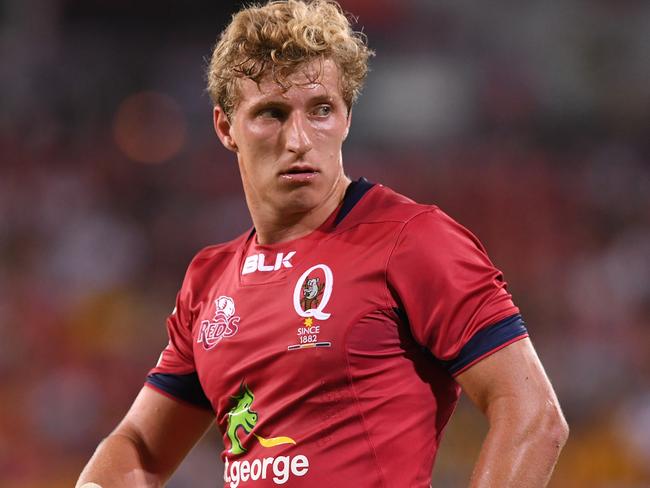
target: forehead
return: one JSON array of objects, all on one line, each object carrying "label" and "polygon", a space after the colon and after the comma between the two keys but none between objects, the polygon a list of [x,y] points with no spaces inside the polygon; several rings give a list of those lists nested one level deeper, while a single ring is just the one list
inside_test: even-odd
[{"label": "forehead", "polygon": [[323,96],[342,99],[341,84],[339,69],[334,61],[327,59],[323,61],[316,60],[298,67],[296,71],[290,74],[284,87],[274,81],[270,73],[265,74],[259,84],[247,78],[240,79],[238,84],[239,106],[245,106],[275,100],[283,100],[288,102],[294,100],[300,100]]}]

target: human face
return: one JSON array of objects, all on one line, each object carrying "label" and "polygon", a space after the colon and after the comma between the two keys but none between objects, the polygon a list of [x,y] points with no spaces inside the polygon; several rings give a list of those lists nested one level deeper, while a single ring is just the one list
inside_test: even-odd
[{"label": "human face", "polygon": [[[340,202],[348,182],[343,172],[341,150],[342,144],[348,132],[350,120],[347,107],[341,94],[339,70],[333,60],[313,61],[289,77],[292,86],[286,91],[268,76],[262,79],[259,85],[248,79],[241,79],[239,86],[239,101],[229,122],[218,108],[215,113],[215,125],[222,142],[237,154],[239,167],[248,204],[254,219],[265,219],[294,221],[301,216],[321,210],[327,216]],[[317,82],[310,82],[306,73],[318,73],[323,66]]]}]

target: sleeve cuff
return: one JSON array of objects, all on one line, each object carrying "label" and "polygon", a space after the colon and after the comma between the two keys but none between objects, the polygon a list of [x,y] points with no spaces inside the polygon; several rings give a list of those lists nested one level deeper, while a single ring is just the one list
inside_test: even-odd
[{"label": "sleeve cuff", "polygon": [[517,314],[500,321],[477,332],[465,345],[461,350],[457,357],[448,361],[442,361],[443,365],[452,376],[456,376],[464,371],[477,362],[504,347],[523,338],[528,337],[528,333],[524,322],[521,315]]},{"label": "sleeve cuff", "polygon": [[145,384],[173,398],[204,409],[212,410],[212,405],[206,396],[198,379],[198,375],[194,372],[189,374],[180,375],[160,373],[153,373],[148,376]]}]

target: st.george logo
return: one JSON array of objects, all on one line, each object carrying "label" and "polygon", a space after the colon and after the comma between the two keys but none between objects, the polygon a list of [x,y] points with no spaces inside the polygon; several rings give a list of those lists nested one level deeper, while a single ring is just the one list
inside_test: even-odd
[{"label": "st.george logo", "polygon": [[[281,449],[278,455],[266,457],[245,457],[249,452],[243,444],[254,444],[253,438],[246,435],[252,433],[261,447],[270,449],[278,446],[297,445],[296,441],[290,437],[284,436],[265,438],[253,432],[257,425],[259,416],[257,412],[253,410],[254,395],[247,385],[242,382],[239,393],[233,397],[234,405],[228,413],[227,421],[228,425],[226,433],[231,446],[226,455],[224,465],[224,480],[230,488],[238,488],[240,483],[254,482],[261,480],[266,487],[270,484],[264,480],[270,479],[275,485],[282,485],[288,482],[292,476],[301,477],[307,475],[310,467],[309,459],[303,454],[286,455],[286,449]],[[231,457],[241,457],[235,461]],[[258,454],[263,453],[257,449]]]},{"label": "st.george logo", "polygon": [[232,298],[225,296],[221,296],[214,301],[216,311],[213,320],[202,320],[197,342],[202,344],[205,350],[209,350],[215,347],[222,339],[231,337],[237,333],[240,317],[235,315],[235,304]]},{"label": "st.george logo", "polygon": [[[229,454],[243,454],[248,450],[243,445],[239,438],[238,431],[242,431],[247,434],[251,433],[257,423],[258,415],[252,408],[255,397],[247,385],[242,383],[238,395],[232,397],[235,403],[233,407],[228,413],[228,424],[227,435],[231,443],[231,447],[228,451]],[[283,444],[297,444],[294,440],[289,437],[284,436],[271,438],[265,438],[255,434],[254,435],[262,446],[268,448]]]}]

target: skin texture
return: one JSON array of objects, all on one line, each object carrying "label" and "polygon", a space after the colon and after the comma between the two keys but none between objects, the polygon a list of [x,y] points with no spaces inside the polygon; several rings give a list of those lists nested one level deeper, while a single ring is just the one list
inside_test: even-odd
[{"label": "skin texture", "polygon": [[214,416],[211,412],[176,401],[148,387],[143,387],[127,414],[115,430],[101,443],[81,474],[76,487],[81,488],[84,483],[94,482],[105,488],[154,488],[162,486],[194,445],[203,435],[214,420]]},{"label": "skin texture", "polygon": [[[214,109],[214,129],[224,146],[236,154],[248,206],[261,244],[281,242],[302,237],[320,226],[341,202],[349,180],[343,173],[341,148],[350,127],[350,113],[341,96],[338,69],[332,61],[310,63],[299,71],[290,79],[294,84],[286,91],[265,77],[259,85],[250,80],[241,80],[240,101],[230,120],[219,106]],[[490,425],[471,482],[471,488],[529,488],[546,486],[568,431],[554,392],[530,341],[525,339],[507,346],[479,362],[457,377],[466,394],[486,416]],[[214,420],[212,413],[173,400],[150,388],[144,387],[121,423],[100,445],[80,476],[77,488],[88,482],[97,482],[104,488],[160,487],[165,482]],[[311,81],[315,72],[321,74],[316,83]]]},{"label": "skin texture", "polygon": [[490,426],[471,479],[470,488],[504,487],[529,488],[543,487],[547,485],[560,452],[568,437],[568,427],[561,411],[557,398],[529,339],[523,339],[504,348],[479,362],[456,378],[466,394],[486,416]]},{"label": "skin texture", "polygon": [[[293,85],[285,91],[268,77],[263,78],[259,85],[248,79],[241,80],[239,85],[240,101],[230,121],[219,105],[214,110],[214,124],[217,135],[225,146],[236,154],[248,207],[256,229],[258,242],[263,245],[302,237],[321,225],[340,203],[350,181],[343,172],[341,147],[348,133],[351,117],[341,94],[338,68],[332,60],[310,62],[288,79]],[[317,82],[310,81],[319,73]]]}]

